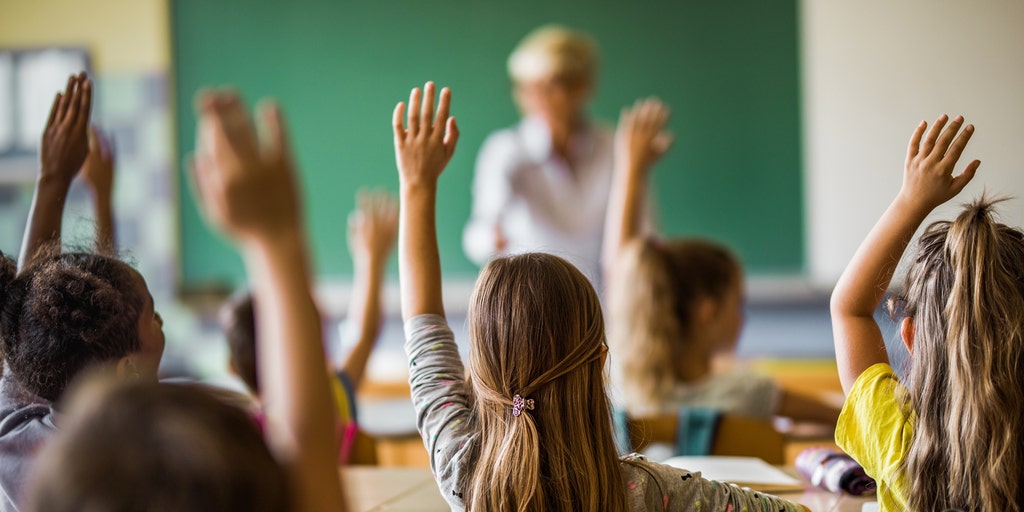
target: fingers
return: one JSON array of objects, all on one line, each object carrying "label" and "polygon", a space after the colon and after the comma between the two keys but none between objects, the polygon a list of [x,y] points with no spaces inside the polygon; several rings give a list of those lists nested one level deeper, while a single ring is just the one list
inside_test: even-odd
[{"label": "fingers", "polygon": [[436,119],[433,126],[434,133],[443,134],[448,121],[450,110],[451,92],[448,87],[443,87],[440,93],[440,97]]},{"label": "fingers", "polygon": [[937,118],[936,120],[924,139],[920,152],[927,156],[931,153],[935,145],[935,142],[945,124],[948,120],[948,116],[944,114]]},{"label": "fingers", "polygon": [[916,128],[910,140],[908,147],[907,161],[909,161],[919,154],[920,144],[927,125],[926,121],[922,120]]},{"label": "fingers", "polygon": [[964,121],[964,117],[957,115],[941,133],[936,142],[934,150],[931,152],[941,159],[962,125]]},{"label": "fingers", "polygon": [[396,106],[393,113],[393,130],[396,140],[403,140],[406,136],[406,132],[403,121],[405,110],[405,105],[403,102],[399,102]]},{"label": "fingers", "polygon": [[73,90],[76,82],[76,75],[70,75],[64,92],[58,96],[61,100],[58,109],[56,119],[56,123],[63,123],[67,115]]},{"label": "fingers", "polygon": [[460,134],[455,117],[449,117],[447,123],[445,136],[443,140],[443,144],[445,148],[446,155],[450,158],[454,151]]},{"label": "fingers", "polygon": [[433,125],[434,117],[435,87],[434,82],[426,82],[424,89],[424,100],[420,116],[420,125],[422,130],[429,133]]},{"label": "fingers", "polygon": [[[968,124],[953,141],[951,146],[946,150],[941,162],[944,168],[952,170],[974,133],[974,125]],[[960,123],[964,120],[959,117]],[[941,144],[937,147],[942,148]],[[954,124],[949,127],[952,128]]]},{"label": "fingers", "polygon": [[272,100],[262,100],[258,106],[261,122],[265,152],[268,157],[279,160],[286,160],[290,158],[291,152],[289,139],[282,111],[278,103]]},{"label": "fingers", "polygon": [[408,121],[408,132],[413,136],[418,135],[420,127],[419,125],[420,121],[419,115],[421,108],[421,92],[419,88],[415,88],[410,92]]},{"label": "fingers", "polygon": [[79,86],[79,101],[75,112],[74,127],[76,131],[84,131],[88,126],[91,112],[92,94],[92,88],[91,81],[83,74],[80,75]]},{"label": "fingers", "polygon": [[56,121],[59,108],[60,104],[62,100],[62,93],[57,93],[53,101],[50,112],[48,116],[46,123],[46,127],[50,127],[54,125]]},{"label": "fingers", "polygon": [[960,174],[953,178],[952,183],[952,187],[954,191],[954,195],[959,194],[974,177],[981,163],[980,160],[975,160],[970,163],[967,166]]}]

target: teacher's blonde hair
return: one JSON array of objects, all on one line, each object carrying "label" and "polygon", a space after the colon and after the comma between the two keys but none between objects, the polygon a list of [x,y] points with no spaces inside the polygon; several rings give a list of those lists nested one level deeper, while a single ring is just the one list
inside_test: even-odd
[{"label": "teacher's blonde hair", "polygon": [[529,33],[517,46],[508,59],[508,71],[511,79],[517,83],[525,83],[557,76],[575,85],[591,86],[595,79],[597,68],[597,57],[596,44],[592,38],[586,34],[560,25],[545,25]]}]

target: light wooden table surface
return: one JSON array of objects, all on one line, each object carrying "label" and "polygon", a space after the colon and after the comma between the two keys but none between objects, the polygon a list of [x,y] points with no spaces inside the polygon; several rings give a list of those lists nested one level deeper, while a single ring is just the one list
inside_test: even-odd
[{"label": "light wooden table surface", "polygon": [[[389,468],[370,466],[351,466],[342,468],[341,473],[351,512],[424,512],[445,511],[449,508],[440,493],[429,470],[420,468]],[[875,497],[861,498],[831,493],[809,486],[801,493],[784,493],[779,496],[806,506],[815,512],[860,512],[864,503],[874,501]]]}]

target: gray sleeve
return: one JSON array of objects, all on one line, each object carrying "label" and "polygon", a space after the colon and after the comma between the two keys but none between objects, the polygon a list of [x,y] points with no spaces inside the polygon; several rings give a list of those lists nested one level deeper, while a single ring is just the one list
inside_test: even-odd
[{"label": "gray sleeve", "polygon": [[468,486],[472,467],[476,459],[477,435],[471,413],[472,399],[464,375],[464,368],[451,330],[443,317],[436,315],[420,315],[405,322],[405,350],[409,359],[410,383],[412,398],[417,415],[417,428],[429,455],[431,469],[442,494],[453,510],[464,510],[462,498]]},{"label": "gray sleeve", "polygon": [[[660,509],[677,512],[747,511],[796,512],[804,512],[802,506],[772,495],[740,488],[731,484],[704,479],[700,473],[649,462],[639,457],[627,458],[626,461],[636,466],[639,471],[647,473],[650,479],[644,487],[646,505],[652,510]],[[627,493],[631,487],[627,482]]]}]

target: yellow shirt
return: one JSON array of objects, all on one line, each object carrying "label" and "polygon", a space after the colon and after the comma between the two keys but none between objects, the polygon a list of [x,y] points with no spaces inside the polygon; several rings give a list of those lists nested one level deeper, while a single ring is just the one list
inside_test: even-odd
[{"label": "yellow shirt", "polygon": [[913,413],[904,409],[900,396],[907,390],[887,363],[879,363],[870,367],[860,375],[847,397],[836,428],[836,444],[865,468],[866,473],[876,479],[878,500],[881,512],[903,512],[906,508],[907,484],[900,467],[910,447],[913,435]]}]

